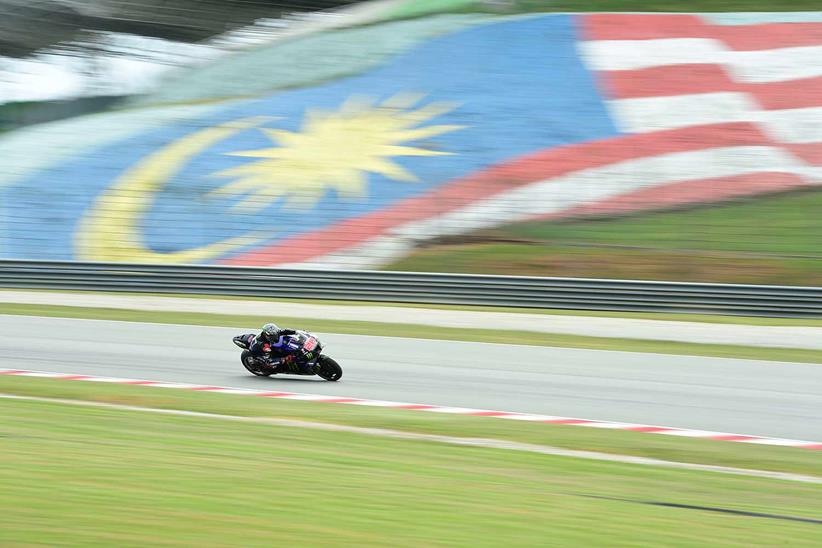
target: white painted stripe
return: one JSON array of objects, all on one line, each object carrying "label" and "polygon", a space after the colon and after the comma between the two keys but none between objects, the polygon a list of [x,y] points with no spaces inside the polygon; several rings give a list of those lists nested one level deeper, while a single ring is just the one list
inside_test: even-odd
[{"label": "white painted stripe", "polygon": [[515,414],[504,417],[507,419],[520,421],[533,422],[541,422],[551,420],[557,420],[561,419],[560,417],[548,416],[543,415],[525,414]]},{"label": "white painted stripe", "polygon": [[78,379],[88,382],[111,383],[121,384],[131,382],[138,382],[138,379],[129,379],[106,377],[92,377],[85,379]]},{"label": "white painted stripe", "polygon": [[202,388],[206,385],[188,384],[183,383],[163,382],[157,382],[150,385],[151,387],[162,388],[168,388],[172,389],[176,388],[181,389],[193,389]]},{"label": "white painted stripe", "polygon": [[720,41],[703,38],[676,38],[670,39],[635,40],[599,40],[578,42],[577,47],[587,66],[595,71],[622,70],[632,70],[667,65],[721,62],[729,51]]},{"label": "white painted stripe", "polygon": [[597,421],[580,425],[583,426],[595,428],[608,429],[625,429],[641,427],[645,427],[644,425],[640,425],[628,423],[614,422],[601,422]]},{"label": "white painted stripe", "polygon": [[281,396],[281,399],[295,400],[312,401],[320,401],[334,399],[339,398],[335,396],[320,395],[302,394],[289,394],[291,395]]},{"label": "white painted stripe", "polygon": [[488,410],[477,409],[467,408],[462,408],[442,406],[438,406],[428,409],[424,410],[437,413],[450,414],[467,414],[483,412]]},{"label": "white painted stripe", "polygon": [[768,445],[790,447],[795,447],[805,445],[808,443],[800,440],[784,439],[760,438],[755,438],[750,440],[737,440],[742,443],[748,443],[760,445]]},{"label": "white painted stripe", "polygon": [[822,11],[793,11],[789,12],[739,12],[705,13],[699,15],[710,24],[723,25],[749,25],[773,23],[801,23],[822,22]]},{"label": "white painted stripe", "polygon": [[355,405],[373,407],[394,407],[410,405],[414,405],[415,404],[406,403],[385,401],[375,400],[361,400],[353,402],[348,402],[352,405]]},{"label": "white painted stripe", "polygon": [[613,100],[606,102],[619,128],[626,133],[644,133],[707,124],[734,122],[754,122],[760,124],[768,135],[778,142],[791,143],[811,143],[822,142],[822,107],[812,107],[793,109],[762,110],[748,93],[719,92],[714,93]]},{"label": "white painted stripe", "polygon": [[[650,433],[698,438],[714,438],[720,436],[743,436],[739,434],[684,429],[627,423],[542,415],[536,415],[442,406],[432,406],[422,405],[421,411],[450,414],[473,415],[480,413],[492,413],[488,416],[510,420],[555,421],[587,421],[574,426],[628,430],[638,428],[667,428],[663,431],[655,431]],[[822,442],[815,442],[754,436],[750,439],[734,440],[723,440],[750,443],[767,443],[774,445],[809,448],[819,446]],[[86,379],[72,379],[75,375],[61,373],[39,372],[20,370],[0,370],[0,375],[7,374],[12,376],[61,378],[67,380],[88,380]],[[346,397],[292,393],[283,393],[282,399],[310,401],[320,402],[347,399]],[[224,387],[214,387],[216,393],[232,393],[240,395],[256,396],[264,391]],[[151,387],[172,388],[195,390],[205,386],[180,383],[159,383],[147,385]],[[372,401],[380,406],[400,408],[410,405],[421,405],[395,402]],[[333,403],[349,403],[367,406],[368,399],[355,402],[338,401]],[[120,379],[124,384],[130,379]],[[493,413],[502,413],[498,416]]]},{"label": "white painted stripe", "polygon": [[683,437],[704,438],[708,438],[716,436],[731,435],[718,432],[698,430],[691,430],[673,429],[669,431],[656,432],[660,434]]},{"label": "white painted stripe", "polygon": [[785,48],[757,51],[736,51],[717,58],[713,62],[725,62],[732,76],[736,80],[749,83],[758,83],[784,81],[822,76],[822,45],[816,46]]},{"label": "white painted stripe", "polygon": [[624,99],[608,101],[608,106],[620,129],[628,133],[642,133],[707,124],[744,121],[753,121],[760,109],[749,94],[736,92],[719,92],[715,93]]},{"label": "white painted stripe", "polygon": [[699,38],[677,38],[673,39],[639,40],[606,40],[579,42],[578,48],[587,66],[596,71],[632,70],[663,66],[687,64],[715,64],[724,66],[734,80],[747,83],[759,83],[785,81],[822,76],[822,45],[784,48],[755,51],[731,51],[718,40]]},{"label": "white painted stripe", "polygon": [[822,142],[822,107],[808,107],[808,108],[773,110],[761,110],[756,112],[756,121],[760,123],[770,135],[779,141],[789,143],[811,143]]},{"label": "white painted stripe", "polygon": [[268,425],[350,433],[406,440],[422,441],[503,450],[511,450],[574,458],[702,471],[817,484],[822,484],[822,477],[779,472],[669,461],[644,457],[568,449],[496,439],[476,438],[467,438],[384,429],[273,418],[213,414],[193,411],[142,407],[90,401],[24,396],[0,393],[2,399],[30,401],[64,405],[101,408],[124,411],[142,412],[167,415]]},{"label": "white painted stripe", "polygon": [[270,391],[255,390],[251,389],[231,388],[220,388],[217,392],[224,394],[239,395],[255,395],[264,394]]}]

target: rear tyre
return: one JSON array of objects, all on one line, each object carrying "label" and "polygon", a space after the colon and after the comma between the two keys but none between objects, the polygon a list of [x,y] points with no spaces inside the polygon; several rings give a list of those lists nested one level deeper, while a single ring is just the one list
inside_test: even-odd
[{"label": "rear tyre", "polygon": [[249,350],[246,350],[241,353],[241,362],[246,370],[256,376],[267,377],[274,373],[266,369],[262,366],[257,365],[253,364],[254,360]]},{"label": "rear tyre", "polygon": [[328,381],[335,382],[339,380],[342,376],[342,370],[338,363],[330,357],[323,355],[321,355],[318,361],[318,366],[317,375]]}]

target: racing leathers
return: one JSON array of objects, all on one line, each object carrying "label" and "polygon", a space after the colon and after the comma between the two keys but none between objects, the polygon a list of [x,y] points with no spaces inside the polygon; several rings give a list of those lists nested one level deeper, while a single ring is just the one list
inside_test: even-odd
[{"label": "racing leathers", "polygon": [[268,358],[273,361],[280,362],[287,362],[291,356],[292,349],[287,346],[288,336],[296,334],[296,330],[286,329],[278,329],[275,334],[265,330],[256,336],[249,348],[252,357],[257,359],[264,358]]}]

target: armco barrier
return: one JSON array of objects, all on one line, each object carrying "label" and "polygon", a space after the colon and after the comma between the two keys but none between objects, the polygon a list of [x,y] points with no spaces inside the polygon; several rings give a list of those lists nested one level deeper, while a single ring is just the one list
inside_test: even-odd
[{"label": "armco barrier", "polygon": [[586,279],[363,271],[331,271],[213,266],[198,266],[3,260],[0,264],[0,287],[11,288],[176,293],[252,296],[278,298],[311,298],[445,304],[486,305],[562,309],[674,312],[795,317],[822,317],[822,288],[810,287],[770,286]]}]

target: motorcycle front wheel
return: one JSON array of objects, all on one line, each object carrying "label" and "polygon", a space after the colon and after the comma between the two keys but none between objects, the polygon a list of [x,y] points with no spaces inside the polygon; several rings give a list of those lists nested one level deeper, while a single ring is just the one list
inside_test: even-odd
[{"label": "motorcycle front wheel", "polygon": [[249,350],[246,350],[241,353],[241,362],[246,370],[256,376],[266,377],[270,376],[274,372],[268,372],[261,368],[260,366],[254,365],[253,361],[254,361]]},{"label": "motorcycle front wheel", "polygon": [[339,380],[342,376],[342,370],[338,363],[330,357],[323,355],[321,355],[318,360],[317,375],[328,381],[335,382]]}]

